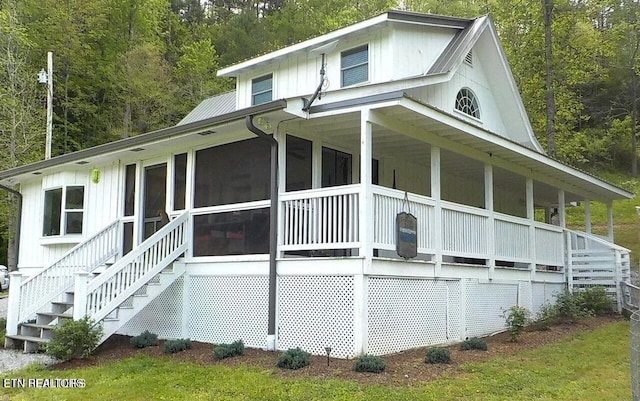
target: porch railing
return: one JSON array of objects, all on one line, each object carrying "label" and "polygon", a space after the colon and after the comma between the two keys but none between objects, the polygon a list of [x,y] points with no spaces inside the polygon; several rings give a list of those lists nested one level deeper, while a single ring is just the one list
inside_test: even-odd
[{"label": "porch railing", "polygon": [[280,195],[283,209],[284,230],[280,247],[282,251],[295,250],[345,249],[359,247],[359,219],[358,196],[359,185],[346,186],[300,191]]},{"label": "porch railing", "polygon": [[103,319],[145,284],[187,250],[187,232],[189,213],[184,212],[159,230],[149,238],[114,264],[104,272],[89,282],[84,290],[84,294],[76,294],[74,301],[74,315],[82,316],[87,315],[98,322]]},{"label": "porch railing", "polygon": [[79,271],[91,272],[105,263],[120,252],[119,239],[119,223],[117,219],[85,241],[71,249],[56,262],[23,281],[19,289],[11,288],[12,293],[17,290],[19,294],[19,308],[18,322],[27,320],[57,297],[73,286],[75,273]]}]

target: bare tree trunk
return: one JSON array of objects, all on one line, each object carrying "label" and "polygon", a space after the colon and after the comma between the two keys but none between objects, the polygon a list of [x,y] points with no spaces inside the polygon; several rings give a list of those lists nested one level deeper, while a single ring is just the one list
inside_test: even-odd
[{"label": "bare tree trunk", "polygon": [[638,157],[637,153],[638,147],[637,124],[638,117],[637,113],[638,105],[638,92],[637,94],[638,86],[638,77],[634,69],[632,67],[631,72],[631,126],[632,148],[632,161],[631,170],[632,176],[636,177],[638,174]]},{"label": "bare tree trunk", "polygon": [[545,36],[545,57],[546,75],[545,90],[546,112],[546,134],[549,156],[555,157],[556,153],[555,139],[556,133],[555,124],[556,112],[556,108],[554,88],[554,79],[552,59],[553,58],[552,47],[552,38],[553,4],[553,0],[542,0],[544,18]]}]

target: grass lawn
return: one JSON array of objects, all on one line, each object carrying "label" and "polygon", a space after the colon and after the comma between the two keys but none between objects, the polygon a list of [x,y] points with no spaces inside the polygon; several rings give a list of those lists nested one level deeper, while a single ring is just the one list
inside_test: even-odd
[{"label": "grass lawn", "polygon": [[39,369],[28,369],[12,374],[9,378],[51,378],[84,379],[87,387],[80,389],[31,389],[3,388],[0,399],[23,400],[251,400],[434,400],[442,401],[465,400],[561,400],[599,401],[631,399],[629,357],[629,323],[624,321],[609,324],[589,332],[584,332],[561,342],[510,356],[493,358],[487,362],[464,365],[462,375],[446,377],[414,387],[385,387],[378,385],[366,385],[332,379],[299,379],[283,378],[276,369],[268,370],[245,366],[235,367],[174,362],[170,357],[136,357],[98,367],[76,370],[54,371]]}]

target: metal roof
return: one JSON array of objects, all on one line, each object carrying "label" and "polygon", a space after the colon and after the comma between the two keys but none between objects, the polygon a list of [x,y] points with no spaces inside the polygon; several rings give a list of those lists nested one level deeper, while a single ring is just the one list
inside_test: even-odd
[{"label": "metal roof", "polygon": [[469,22],[467,27],[457,33],[453,40],[452,39],[426,74],[434,74],[447,73],[456,67],[471,49],[482,33],[487,26],[490,16],[483,16]]},{"label": "metal roof", "polygon": [[199,104],[180,121],[177,125],[179,126],[214,117],[230,113],[236,110],[236,91],[232,91],[210,97],[204,100]]}]

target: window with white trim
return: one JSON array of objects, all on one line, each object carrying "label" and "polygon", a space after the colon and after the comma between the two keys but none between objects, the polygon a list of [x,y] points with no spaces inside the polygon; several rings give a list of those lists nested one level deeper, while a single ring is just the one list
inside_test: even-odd
[{"label": "window with white trim", "polygon": [[480,119],[480,111],[478,102],[476,97],[474,93],[468,88],[462,88],[458,93],[456,97],[455,105],[455,109],[461,112],[477,119]]},{"label": "window with white trim", "polygon": [[252,105],[257,105],[269,102],[272,100],[273,94],[273,74],[269,74],[253,79],[252,82]]},{"label": "window with white trim", "polygon": [[72,234],[82,234],[83,230],[84,202],[84,186],[68,186],[45,190],[44,197],[43,234],[44,237]]},{"label": "window with white trim", "polygon": [[368,71],[368,44],[345,51],[341,53],[341,86],[344,87],[368,81],[369,80]]}]

